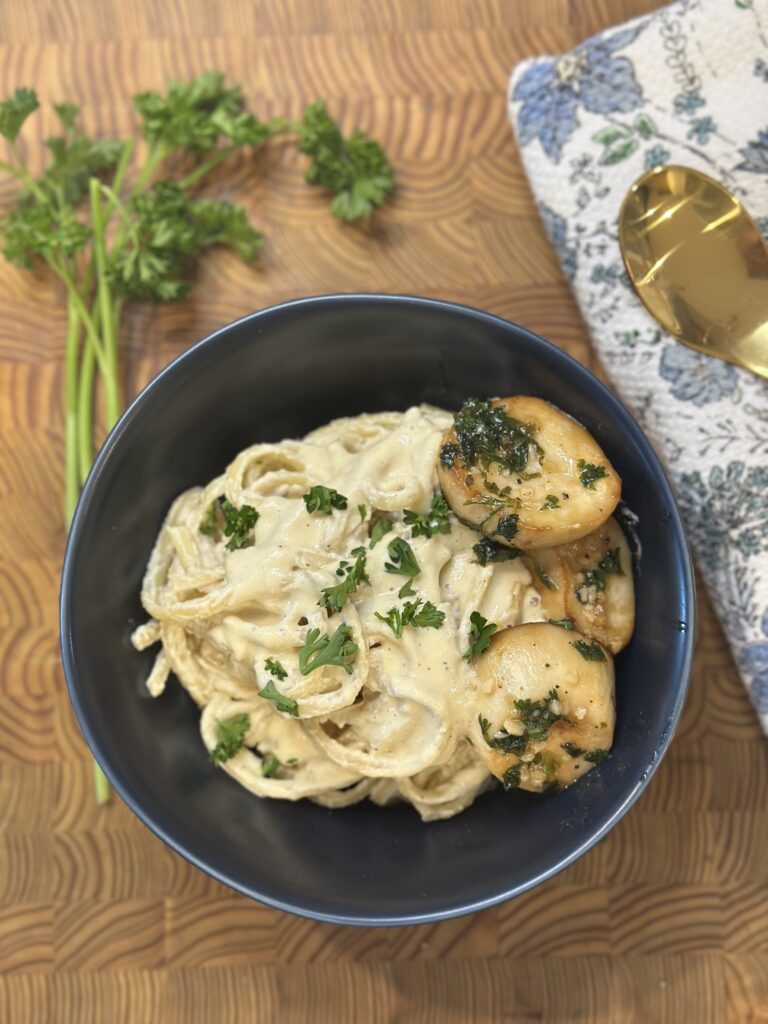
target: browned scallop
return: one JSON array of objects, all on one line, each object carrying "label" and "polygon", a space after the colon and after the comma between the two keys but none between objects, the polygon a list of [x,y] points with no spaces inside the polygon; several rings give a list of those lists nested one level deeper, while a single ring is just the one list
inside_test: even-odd
[{"label": "browned scallop", "polygon": [[589,534],[612,514],[621,494],[621,480],[601,448],[583,426],[548,402],[528,395],[465,403],[442,440],[438,470],[440,482],[445,498],[460,519],[502,544],[528,550],[562,544]]},{"label": "browned scallop", "polygon": [[594,641],[577,632],[546,623],[534,623],[509,628],[494,635],[488,650],[477,658],[476,666],[478,678],[477,717],[469,736],[491,771],[508,788],[519,788],[539,792],[554,786],[567,786],[607,756],[613,741],[615,723],[614,668],[612,655]]}]

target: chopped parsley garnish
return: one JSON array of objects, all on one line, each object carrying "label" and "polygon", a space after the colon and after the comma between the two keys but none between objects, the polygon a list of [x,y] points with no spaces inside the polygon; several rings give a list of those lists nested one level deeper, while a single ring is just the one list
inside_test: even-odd
[{"label": "chopped parsley garnish", "polygon": [[550,574],[546,572],[537,558],[530,553],[527,557],[529,562],[533,567],[537,575],[542,582],[548,589],[555,590],[559,590],[557,583]]},{"label": "chopped parsley garnish", "polygon": [[221,501],[220,505],[224,520],[222,531],[225,536],[229,538],[226,546],[228,550],[232,551],[252,545],[254,540],[252,531],[259,517],[258,513],[255,508],[247,504],[238,509],[225,498]]},{"label": "chopped parsley garnish", "polygon": [[308,514],[318,512],[328,516],[332,515],[334,509],[343,510],[347,508],[348,499],[334,489],[321,485],[314,485],[303,497]]},{"label": "chopped parsley garnish", "polygon": [[600,748],[596,748],[584,754],[584,760],[594,764],[599,764],[608,757],[610,751]]},{"label": "chopped parsley garnish", "polygon": [[594,484],[597,480],[608,477],[608,473],[603,465],[596,465],[591,463],[587,463],[583,458],[578,460],[579,477],[580,481],[585,488],[595,490]]},{"label": "chopped parsley garnish", "polygon": [[518,533],[519,514],[512,513],[507,515],[500,517],[495,528],[492,533],[503,537],[509,541]]},{"label": "chopped parsley garnish", "polygon": [[560,619],[547,619],[548,623],[570,631],[574,630],[574,623],[573,619],[569,617],[567,617]]},{"label": "chopped parsley garnish", "polygon": [[541,511],[546,510],[558,508],[560,507],[560,503],[559,499],[556,495],[551,494],[547,495],[543,504],[540,508]]},{"label": "chopped parsley garnish", "polygon": [[239,714],[228,720],[217,720],[216,724],[217,728],[218,741],[215,747],[209,752],[209,759],[214,765],[218,765],[230,759],[244,747],[245,737],[250,725],[250,719],[248,714]]},{"label": "chopped parsley garnish", "polygon": [[321,635],[319,629],[309,629],[304,646],[299,652],[299,665],[300,671],[304,676],[324,665],[341,667],[348,674],[352,674],[352,666],[359,647],[352,639],[352,630],[347,624],[340,624],[331,637],[326,633]]},{"label": "chopped parsley garnish", "polygon": [[357,508],[361,519],[361,523],[365,521],[366,516],[367,512],[366,506],[363,504],[358,504]]},{"label": "chopped parsley garnish", "polygon": [[506,769],[503,774],[502,779],[503,786],[505,790],[517,789],[520,785],[521,768],[520,764],[514,764]]},{"label": "chopped parsley garnish", "polygon": [[259,696],[275,702],[275,707],[277,711],[298,717],[298,705],[296,701],[281,694],[276,688],[273,681],[270,679],[265,687],[258,692]]},{"label": "chopped parsley garnish", "polygon": [[366,560],[367,554],[365,548],[359,547],[352,550],[351,554],[356,556],[354,564],[343,559],[336,571],[336,575],[342,577],[342,582],[332,587],[323,588],[318,602],[319,606],[327,609],[329,614],[339,613],[342,609],[351,595],[356,592],[358,585],[362,583],[370,584],[366,569]]},{"label": "chopped parsley garnish", "polygon": [[416,513],[409,509],[405,509],[403,515],[404,523],[412,527],[411,538],[422,536],[429,538],[436,534],[442,534],[449,533],[451,529],[451,510],[444,498],[440,495],[434,495],[429,511],[423,514]]},{"label": "chopped parsley garnish", "polygon": [[412,579],[420,573],[421,569],[408,542],[400,538],[396,538],[388,544],[388,553],[391,561],[385,562],[384,567],[387,572],[408,577],[407,581],[401,588],[398,594],[399,598],[413,594]]},{"label": "chopped parsley garnish", "polygon": [[502,405],[492,405],[489,400],[467,399],[455,416],[454,425],[460,457],[467,466],[478,464],[488,469],[493,463],[514,472],[521,472],[526,469],[531,447],[542,455],[542,451],[534,437],[534,427],[507,415]]},{"label": "chopped parsley garnish", "polygon": [[287,678],[288,673],[278,659],[267,658],[265,662],[265,670],[280,680]]},{"label": "chopped parsley garnish", "polygon": [[459,449],[457,445],[451,443],[447,443],[441,447],[439,455],[440,462],[443,467],[449,469],[453,467],[456,458],[459,453]]},{"label": "chopped parsley garnish", "polygon": [[576,596],[580,603],[585,604],[589,603],[591,596],[590,591],[593,586],[598,591],[604,591],[607,583],[606,576],[611,575],[624,575],[620,560],[620,548],[616,547],[603,556],[596,568],[584,571],[578,584],[575,589]]},{"label": "chopped parsley garnish", "polygon": [[539,700],[521,699],[515,700],[515,706],[520,714],[520,718],[524,725],[528,736],[532,739],[543,740],[547,738],[550,726],[555,722],[561,720],[566,720],[564,716],[553,711],[551,707],[552,702],[558,700],[557,690],[552,688],[547,697]]},{"label": "chopped parsley garnish", "polygon": [[503,726],[494,736],[490,735],[490,722],[481,715],[478,719],[483,737],[489,746],[504,753],[514,753],[519,755],[523,753],[527,745],[528,737],[524,732],[518,735],[509,734]]},{"label": "chopped parsley garnish", "polygon": [[263,777],[270,778],[274,777],[283,766],[277,757],[273,755],[270,755],[262,759],[261,764],[261,773]]},{"label": "chopped parsley garnish", "polygon": [[561,747],[574,759],[584,754],[584,750],[573,743],[568,741],[561,744]]},{"label": "chopped parsley garnish", "polygon": [[497,625],[488,621],[477,611],[473,611],[470,616],[469,646],[463,657],[470,662],[487,650],[490,644],[492,634],[498,629]]},{"label": "chopped parsley garnish", "polygon": [[477,561],[482,567],[490,563],[495,563],[515,559],[522,553],[521,549],[500,544],[488,538],[484,538],[472,547]]},{"label": "chopped parsley garnish", "polygon": [[605,655],[600,645],[594,642],[588,643],[583,640],[571,641],[571,644],[582,656],[586,661],[602,662],[606,660]]},{"label": "chopped parsley garnish", "polygon": [[400,638],[405,627],[410,625],[416,628],[441,628],[445,618],[445,613],[437,609],[431,601],[424,603],[422,598],[418,598],[412,602],[406,602],[401,609],[396,606],[391,607],[385,616],[375,612],[375,617],[388,625],[396,637]]},{"label": "chopped parsley garnish", "polygon": [[370,542],[369,546],[372,550],[379,542],[392,528],[392,523],[385,515],[375,514],[370,529]]}]

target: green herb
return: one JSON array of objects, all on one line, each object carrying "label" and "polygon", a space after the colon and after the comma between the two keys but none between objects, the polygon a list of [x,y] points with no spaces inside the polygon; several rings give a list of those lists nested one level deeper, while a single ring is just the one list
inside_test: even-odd
[{"label": "green herb", "polygon": [[365,521],[366,516],[367,512],[366,506],[363,504],[359,504],[357,507],[359,515],[360,515],[361,523]]},{"label": "green herb", "polygon": [[445,613],[437,609],[435,605],[429,601],[424,603],[422,598],[417,598],[416,601],[405,603],[401,609],[396,606],[391,607],[385,616],[376,611],[375,616],[390,627],[397,638],[401,637],[405,627],[410,625],[416,628],[441,628],[445,618]]},{"label": "green herb", "polygon": [[245,737],[250,725],[250,717],[246,714],[239,714],[228,720],[216,720],[218,742],[209,755],[210,761],[215,765],[219,765],[230,759],[241,750],[245,742]]},{"label": "green herb", "polygon": [[616,575],[625,575],[620,563],[620,548],[616,547],[605,554],[598,564],[598,569],[607,575],[615,574]]},{"label": "green herb", "polygon": [[574,623],[573,619],[569,617],[566,617],[561,619],[549,619],[548,622],[563,629],[571,631],[574,629]]},{"label": "green herb", "polygon": [[354,564],[343,559],[336,571],[336,575],[342,577],[342,582],[332,587],[323,588],[318,603],[320,607],[326,608],[329,614],[339,613],[350,596],[357,591],[358,585],[363,583],[371,584],[366,571],[366,560],[367,554],[365,548],[358,547],[352,550],[351,554],[356,556]]},{"label": "green herb", "polygon": [[219,524],[219,505],[218,501],[214,501],[208,506],[203,519],[199,528],[201,533],[212,536],[218,532]]},{"label": "green herb", "polygon": [[324,665],[342,667],[347,674],[352,674],[352,666],[359,647],[352,639],[352,630],[347,624],[340,624],[331,637],[326,633],[321,636],[319,628],[309,630],[303,647],[299,653],[299,663],[300,671],[304,676]]},{"label": "green herb", "polygon": [[551,494],[547,495],[543,504],[540,508],[540,510],[547,510],[552,509],[559,508],[560,504],[559,498],[556,495]]},{"label": "green herb", "polygon": [[379,542],[392,528],[392,524],[390,520],[384,516],[375,516],[370,527],[370,542],[369,546],[372,550]]},{"label": "green herb", "polygon": [[303,497],[308,513],[319,512],[328,516],[332,515],[334,509],[343,510],[347,508],[348,499],[334,489],[321,485],[314,485]]},{"label": "green herb", "polygon": [[575,589],[575,594],[580,603],[585,604],[589,603],[591,596],[590,591],[593,586],[598,591],[605,591],[608,575],[624,575],[620,560],[620,548],[617,547],[606,553],[595,568],[583,571],[580,575],[580,580]]},{"label": "green herb", "polygon": [[439,455],[440,462],[443,467],[447,469],[453,468],[455,460],[459,453],[459,449],[457,445],[451,443],[447,443],[441,447]]},{"label": "green herb", "polygon": [[502,781],[505,791],[519,788],[520,784],[521,768],[520,764],[514,764],[506,769],[502,777]]},{"label": "green herb", "polygon": [[434,495],[428,513],[419,514],[405,508],[403,515],[404,523],[412,527],[411,538],[422,536],[429,538],[436,534],[448,534],[451,530],[451,510],[444,498],[440,495]]},{"label": "green herb", "polygon": [[608,477],[608,473],[603,465],[597,465],[585,462],[582,458],[578,460],[579,478],[583,486],[588,489],[595,490],[594,484],[597,480]]},{"label": "green herb", "polygon": [[422,571],[408,542],[400,538],[396,538],[388,543],[388,553],[391,561],[384,563],[385,572],[407,576],[407,580],[398,593],[399,598],[413,594],[412,579]]},{"label": "green herb", "polygon": [[343,221],[353,221],[369,217],[376,207],[382,206],[394,188],[395,182],[393,170],[379,144],[367,138],[363,132],[355,131],[347,140],[343,137],[338,127],[328,114],[324,103],[316,101],[307,108],[299,128],[299,149],[312,158],[306,177],[307,182],[327,188],[335,197],[331,203],[331,211]]},{"label": "green herb", "polygon": [[609,751],[601,748],[596,748],[584,754],[584,760],[594,764],[599,764],[609,756]]},{"label": "green herb", "polygon": [[566,720],[563,715],[552,711],[551,702],[558,700],[557,690],[552,688],[547,697],[539,700],[521,699],[515,701],[515,706],[520,714],[520,718],[524,725],[528,736],[535,740],[543,740],[547,738],[550,726],[555,722],[561,720]]},{"label": "green herb", "polygon": [[571,641],[571,644],[582,656],[585,660],[589,661],[602,662],[606,660],[605,655],[600,645],[594,642],[588,643],[583,640]]},{"label": "green herb", "polygon": [[521,549],[500,544],[488,538],[484,538],[472,547],[477,561],[482,567],[490,563],[496,563],[514,559],[520,556],[522,552]]},{"label": "green herb", "polygon": [[542,450],[535,440],[533,425],[524,423],[507,415],[501,405],[492,405],[488,400],[468,399],[455,416],[454,425],[460,456],[466,466],[478,464],[488,469],[493,463],[518,474],[525,469],[532,449],[542,455]]},{"label": "green herb", "polygon": [[259,513],[252,506],[245,504],[238,509],[226,499],[223,499],[220,504],[224,519],[222,530],[224,535],[230,538],[226,545],[227,549],[232,551],[249,546],[254,542],[252,531],[259,517]]},{"label": "green herb", "polygon": [[295,717],[299,715],[298,705],[296,701],[281,694],[276,688],[273,681],[269,680],[266,686],[258,692],[259,696],[275,702],[276,711],[288,714]]},{"label": "green herb", "polygon": [[473,611],[470,616],[469,646],[463,657],[471,662],[488,649],[492,635],[498,628],[495,623],[491,623],[477,611]]},{"label": "green herb", "polygon": [[523,732],[519,735],[510,734],[502,727],[494,736],[490,735],[490,722],[482,716],[477,716],[483,737],[488,745],[492,748],[497,749],[504,753],[514,753],[519,755],[524,752],[529,738]]},{"label": "green herb", "polygon": [[561,747],[574,759],[584,754],[584,750],[573,743],[568,741],[561,744]]},{"label": "green herb", "polygon": [[275,755],[270,755],[262,759],[261,764],[261,773],[263,777],[270,778],[275,777],[279,771],[283,766],[279,759]]},{"label": "green herb", "polygon": [[529,567],[532,565],[534,570],[539,578],[549,590],[559,590],[557,583],[550,574],[546,572],[537,558],[533,555],[527,555]]},{"label": "green herb", "polygon": [[270,673],[279,680],[287,678],[288,674],[287,672],[279,660],[267,658],[265,662],[266,671]]}]

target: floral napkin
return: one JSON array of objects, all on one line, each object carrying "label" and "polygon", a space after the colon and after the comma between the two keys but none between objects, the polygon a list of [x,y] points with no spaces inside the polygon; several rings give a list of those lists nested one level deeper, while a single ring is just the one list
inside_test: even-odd
[{"label": "floral napkin", "polygon": [[605,367],[617,389],[653,439],[668,468],[701,569],[764,730],[768,733],[768,383],[742,370],[682,346],[662,330],[637,298],[625,272],[618,243],[617,218],[626,190],[643,171],[661,163],[683,164],[705,171],[738,195],[768,237],[768,0],[681,0],[669,6],[588,40],[564,56],[532,58],[515,67],[509,87],[509,110],[524,165],[547,231],[571,285]]}]

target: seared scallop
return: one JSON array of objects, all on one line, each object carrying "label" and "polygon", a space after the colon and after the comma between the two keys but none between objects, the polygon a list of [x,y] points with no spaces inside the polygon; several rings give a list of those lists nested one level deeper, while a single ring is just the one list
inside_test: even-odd
[{"label": "seared scallop", "polygon": [[477,715],[470,736],[491,771],[508,788],[520,788],[535,792],[568,785],[606,757],[612,744],[615,722],[614,673],[613,657],[598,644],[578,632],[547,623],[531,623],[502,630],[493,637],[489,649],[476,659],[478,680]]},{"label": "seared scallop", "polygon": [[528,395],[487,400],[469,399],[455,416],[453,426],[443,435],[437,471],[445,498],[460,519],[502,544],[527,549],[552,546],[579,538],[591,532],[612,514],[621,494],[621,480],[599,445],[579,423],[546,401]]},{"label": "seared scallop", "polygon": [[550,620],[562,620],[573,628],[596,640],[616,655],[629,641],[633,634],[635,618],[635,601],[631,554],[625,535],[612,516],[597,529],[579,540],[549,549],[541,549],[524,556],[534,584],[541,596],[543,610]]}]

